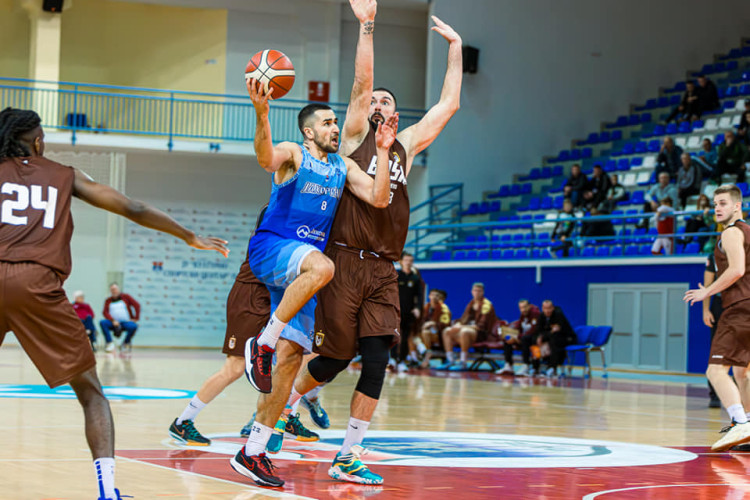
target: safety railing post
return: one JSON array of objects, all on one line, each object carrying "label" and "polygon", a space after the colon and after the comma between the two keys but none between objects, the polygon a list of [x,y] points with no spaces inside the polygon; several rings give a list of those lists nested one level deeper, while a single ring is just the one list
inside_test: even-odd
[{"label": "safety railing post", "polygon": [[71,143],[74,147],[76,143],[76,132],[78,124],[78,111],[77,107],[78,95],[78,85],[73,85],[73,103],[72,126]]},{"label": "safety railing post", "polygon": [[174,92],[170,92],[169,121],[169,133],[168,142],[167,146],[169,151],[173,150],[174,143],[173,142],[173,132],[174,110]]}]

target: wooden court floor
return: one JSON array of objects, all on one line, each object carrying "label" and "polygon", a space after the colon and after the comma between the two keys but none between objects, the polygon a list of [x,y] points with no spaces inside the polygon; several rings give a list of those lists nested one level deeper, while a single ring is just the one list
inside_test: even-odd
[{"label": "wooden court floor", "polygon": [[[233,471],[227,461],[243,443],[238,431],[252,414],[257,395],[243,378],[201,412],[195,426],[214,440],[210,448],[179,447],[167,434],[167,428],[205,378],[221,366],[222,354],[212,351],[137,349],[130,355],[98,353],[98,370],[111,400],[116,427],[117,487],[137,499],[233,499],[298,498],[355,499],[483,498],[526,499],[734,499],[750,497],[750,453],[710,454],[708,448],[727,419],[721,410],[709,409],[703,379],[649,380],[619,377],[554,381],[504,378],[489,374],[469,375],[426,372],[387,375],[386,387],[365,444],[372,452],[363,459],[386,479],[382,488],[334,482],[325,473],[340,444],[348,417],[349,399],[358,374],[354,368],[342,374],[321,393],[333,425],[316,444],[287,440],[274,462],[287,483],[283,489],[261,489]],[[0,349],[0,429],[5,442],[0,447],[0,499],[96,499],[93,470],[82,427],[82,414],[68,387],[50,392],[20,348],[6,345]],[[314,429],[308,415],[302,410],[302,421]]]}]

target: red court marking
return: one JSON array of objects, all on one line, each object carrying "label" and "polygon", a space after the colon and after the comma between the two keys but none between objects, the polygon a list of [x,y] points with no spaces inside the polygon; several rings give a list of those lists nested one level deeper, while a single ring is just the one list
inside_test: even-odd
[{"label": "red court marking", "polygon": [[[499,494],[506,498],[543,498],[547,500],[568,500],[611,490],[628,489],[624,491],[598,494],[596,500],[670,500],[676,498],[703,500],[750,497],[750,453],[727,453],[723,454],[701,454],[693,461],[667,465],[631,467],[518,469],[417,467],[376,464],[371,468],[386,479],[382,487],[358,485],[333,481],[327,476],[328,462],[320,463],[274,459],[279,474],[286,482],[283,492],[321,499],[336,499],[375,498],[379,500],[400,499],[423,499],[434,500],[436,494],[475,499],[497,499]],[[197,450],[123,450],[117,452],[117,456],[239,483],[255,485],[231,469],[228,456]],[[707,453],[708,447],[683,448],[696,453]]]}]

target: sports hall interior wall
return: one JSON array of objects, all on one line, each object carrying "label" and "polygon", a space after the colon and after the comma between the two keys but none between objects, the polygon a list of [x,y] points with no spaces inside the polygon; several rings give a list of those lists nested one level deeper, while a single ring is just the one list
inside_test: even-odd
[{"label": "sports hall interior wall", "polygon": [[27,14],[20,6],[16,0],[0,0],[0,48],[0,67],[2,67],[2,76],[21,78],[27,77],[29,71],[30,27]]},{"label": "sports hall interior wall", "polygon": [[[572,139],[583,138],[605,121],[628,112],[630,104],[641,104],[661,87],[669,87],[686,76],[686,69],[697,70],[717,53],[726,52],[750,34],[750,4],[741,0],[728,0],[708,3],[697,0],[624,0],[603,2],[591,0],[517,2],[510,0],[433,0],[430,11],[448,21],[462,34],[464,43],[480,48],[478,74],[464,76],[461,108],[430,149],[427,184],[465,182],[465,196],[477,200],[483,191],[511,182],[513,173],[522,173],[541,165],[542,156],[570,148]],[[428,43],[427,103],[435,102],[439,97],[445,69],[446,43],[438,36],[429,36]]]},{"label": "sports hall interior wall", "polygon": [[[697,264],[591,266],[585,264],[581,266],[561,267],[544,267],[541,272],[541,282],[536,284],[536,268],[527,268],[421,269],[423,278],[430,288],[445,289],[448,293],[447,303],[451,310],[454,319],[459,318],[471,297],[471,287],[474,282],[485,283],[485,296],[492,301],[499,317],[509,322],[515,321],[519,315],[517,303],[522,297],[539,306],[548,298],[561,308],[573,326],[587,324],[591,313],[588,309],[589,299],[589,285],[597,283],[617,284],[646,283],[690,283],[694,285],[702,281],[704,266]],[[702,310],[699,304],[688,309],[687,352],[687,371],[691,373],[702,373],[705,369],[710,347],[709,331],[702,321]],[[596,366],[600,364],[597,356],[592,358]]]}]

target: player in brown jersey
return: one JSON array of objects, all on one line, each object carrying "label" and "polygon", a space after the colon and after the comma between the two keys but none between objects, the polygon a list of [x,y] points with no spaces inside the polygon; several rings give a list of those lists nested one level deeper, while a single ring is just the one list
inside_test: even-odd
[{"label": "player in brown jersey", "polygon": [[[745,409],[750,408],[750,386],[746,376],[750,358],[750,227],[742,218],[742,193],[735,185],[721,185],[714,193],[715,214],[717,221],[725,227],[720,236],[715,248],[714,254],[717,270],[717,278],[708,288],[699,283],[699,289],[686,291],[684,300],[691,305],[715,294],[721,293],[723,310],[711,346],[707,377],[732,420],[732,424],[723,437],[712,446],[712,451],[724,451],[750,440],[750,425]],[[736,386],[728,373],[730,366],[736,382]]]},{"label": "player in brown jersey", "polygon": [[80,171],[44,158],[44,137],[40,117],[33,111],[7,108],[0,113],[0,285],[0,345],[7,332],[12,330],[21,345],[51,388],[70,383],[83,409],[86,435],[97,474],[100,500],[119,500],[120,496],[114,485],[114,427],[108,402],[103,393],[95,368],[95,359],[83,326],[66,297],[62,284],[71,271],[70,240],[74,229],[70,208],[72,195],[96,207],[124,216],[141,225],[174,235],[194,248],[220,251],[225,257],[228,253],[224,240],[197,236],[162,212],[144,203],[132,200],[108,186],[99,184]]},{"label": "player in brown jersey", "polygon": [[[362,357],[362,371],[351,402],[351,414],[343,445],[328,473],[335,479],[368,484],[382,484],[383,478],[369,470],[358,458],[363,451],[361,445],[380,396],[391,346],[399,339],[399,299],[396,272],[393,263],[402,253],[408,230],[409,203],[406,185],[414,157],[433,142],[459,107],[462,72],[462,44],[460,36],[449,26],[433,16],[436,25],[431,28],[449,41],[448,62],[440,101],[430,109],[420,121],[400,132],[390,150],[391,191],[389,207],[383,209],[373,208],[344,193],[332,229],[326,253],[335,264],[336,272],[330,283],[318,292],[314,349],[320,355],[311,361],[296,380],[290,403],[316,386],[330,380],[346,367],[359,350]],[[372,177],[376,171],[375,127],[396,114],[396,99],[392,92],[382,88],[363,95],[356,85],[349,105],[341,145],[342,153],[347,154]]]}]

